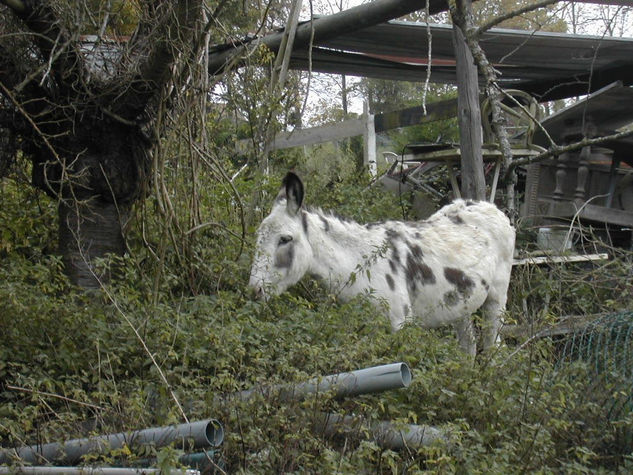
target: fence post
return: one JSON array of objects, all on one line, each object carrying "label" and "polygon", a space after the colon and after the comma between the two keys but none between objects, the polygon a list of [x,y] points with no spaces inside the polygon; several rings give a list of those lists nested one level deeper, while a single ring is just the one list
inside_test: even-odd
[{"label": "fence post", "polygon": [[369,107],[367,102],[365,101],[363,105],[363,163],[364,167],[367,167],[372,177],[377,176],[376,153],[376,140],[374,120],[374,115],[369,113]]}]

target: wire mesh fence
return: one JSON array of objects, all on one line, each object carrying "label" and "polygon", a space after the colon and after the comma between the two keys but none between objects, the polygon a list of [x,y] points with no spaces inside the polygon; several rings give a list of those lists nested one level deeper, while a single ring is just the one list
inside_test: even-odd
[{"label": "wire mesh fence", "polygon": [[585,396],[601,406],[606,417],[605,423],[614,431],[616,448],[623,453],[630,453],[633,446],[633,430],[631,424],[626,422],[633,416],[633,312],[629,311],[605,315],[589,323],[565,337],[558,357],[557,366],[560,375],[573,364],[583,364],[588,376]]}]

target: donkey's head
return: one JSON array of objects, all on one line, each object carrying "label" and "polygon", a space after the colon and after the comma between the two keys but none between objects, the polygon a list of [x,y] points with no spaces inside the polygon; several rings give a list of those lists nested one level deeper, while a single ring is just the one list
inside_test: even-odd
[{"label": "donkey's head", "polygon": [[301,208],[304,194],[304,187],[302,182],[296,174],[289,172],[283,180],[282,185],[273,205],[271,212],[262,222],[257,232],[256,251],[250,275],[249,285],[255,290],[257,297],[265,299],[270,295],[278,295],[300,280],[307,271],[312,257],[312,249],[307,238],[306,228],[307,224]]}]

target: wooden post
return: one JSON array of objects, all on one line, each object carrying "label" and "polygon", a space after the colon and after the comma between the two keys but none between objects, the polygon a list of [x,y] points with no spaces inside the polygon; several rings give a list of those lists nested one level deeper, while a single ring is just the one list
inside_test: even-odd
[{"label": "wooden post", "polygon": [[[274,101],[280,96],[286,82],[289,64],[298,23],[302,2],[302,0],[294,0],[291,6],[289,14],[289,18],[283,33],[281,44],[276,56],[270,83],[271,96]],[[269,123],[265,136],[265,141],[260,166],[260,170],[264,175],[268,175],[269,167],[269,155],[272,150],[273,143],[275,136],[275,131],[273,125]]]},{"label": "wooden post", "polygon": [[364,102],[363,109],[363,121],[364,125],[363,140],[363,165],[368,168],[370,174],[373,178],[377,175],[376,156],[376,139],[374,123],[374,115],[369,112],[368,102]]},{"label": "wooden post", "polygon": [[[485,200],[485,182],[482,153],[482,135],[477,68],[462,31],[454,22],[453,27],[453,38],[456,62],[456,70],[458,89],[458,120],[460,132],[461,166],[461,191],[462,197],[479,200]],[[470,0],[463,3],[470,5]]]}]

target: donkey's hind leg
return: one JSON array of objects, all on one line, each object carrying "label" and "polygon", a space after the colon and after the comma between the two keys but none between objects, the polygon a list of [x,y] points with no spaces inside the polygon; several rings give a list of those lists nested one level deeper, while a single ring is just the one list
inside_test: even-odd
[{"label": "donkey's hind leg", "polygon": [[476,354],[476,343],[474,323],[471,315],[467,315],[456,322],[454,325],[457,335],[459,345],[464,352],[474,357]]},{"label": "donkey's hind leg", "polygon": [[502,325],[501,316],[505,308],[507,298],[505,295],[500,299],[497,297],[490,294],[482,306],[483,314],[483,319],[480,337],[481,348],[485,350],[494,346],[500,341],[500,330]]}]

